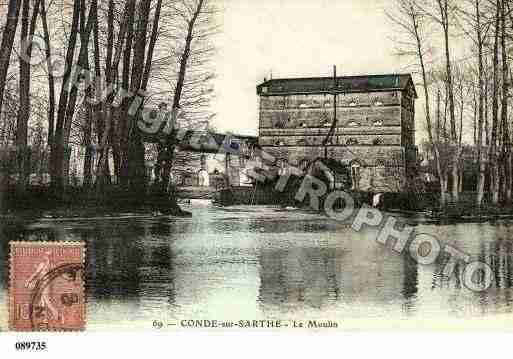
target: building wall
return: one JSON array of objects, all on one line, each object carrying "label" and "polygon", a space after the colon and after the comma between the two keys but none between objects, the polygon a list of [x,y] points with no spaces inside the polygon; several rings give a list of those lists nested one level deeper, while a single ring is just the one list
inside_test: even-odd
[{"label": "building wall", "polygon": [[[407,178],[407,163],[405,153],[407,147],[414,146],[414,97],[412,92],[406,91],[376,92],[342,94],[337,96],[337,126],[331,144],[328,148],[328,157],[340,160],[348,159],[359,164],[359,190],[365,191],[396,192],[405,189]],[[259,143],[263,150],[278,159],[287,161],[292,165],[300,167],[304,163],[324,156],[323,142],[330,129],[334,115],[334,96],[326,94],[270,96],[261,95],[260,100],[260,130]]]},{"label": "building wall", "polygon": [[189,151],[178,151],[178,149],[175,153],[175,157],[172,170],[172,175],[173,183],[178,186],[183,186],[187,187],[199,185],[199,173],[204,167],[202,158],[204,155],[200,153],[197,153]]},{"label": "building wall", "polygon": [[[360,166],[360,178],[358,190],[374,192],[397,192],[404,189],[405,183],[404,149],[400,146],[351,146],[347,147],[335,146],[328,147],[328,157],[336,159],[354,159]],[[324,147],[319,146],[313,147],[282,147],[274,146],[272,147],[264,147],[263,150],[271,155],[279,161],[286,161],[291,165],[299,168],[303,168],[303,164],[324,156]]]},{"label": "building wall", "polygon": [[228,184],[231,186],[241,186],[241,170],[244,166],[244,161],[238,156],[230,154],[226,154],[225,165],[225,172],[227,176]]}]

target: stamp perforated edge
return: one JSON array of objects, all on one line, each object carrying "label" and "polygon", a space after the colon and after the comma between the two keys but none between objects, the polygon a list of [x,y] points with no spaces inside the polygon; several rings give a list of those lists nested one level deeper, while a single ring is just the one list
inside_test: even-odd
[{"label": "stamp perforated edge", "polygon": [[84,328],[73,330],[53,330],[39,331],[42,332],[79,332],[85,330],[85,325],[87,322],[87,298],[85,294],[85,285],[86,251],[86,241],[13,241],[9,241],[9,285],[7,298],[8,302],[8,330],[12,332],[32,332],[32,330],[20,330],[13,327],[13,321],[11,316],[14,312],[13,308],[14,304],[14,299],[11,293],[14,286],[13,259],[13,249],[16,245],[31,246],[50,246],[59,247],[64,245],[67,246],[75,246],[82,247],[82,265],[84,269],[82,272],[82,285],[80,289],[84,303],[82,309],[82,316],[84,319]]}]

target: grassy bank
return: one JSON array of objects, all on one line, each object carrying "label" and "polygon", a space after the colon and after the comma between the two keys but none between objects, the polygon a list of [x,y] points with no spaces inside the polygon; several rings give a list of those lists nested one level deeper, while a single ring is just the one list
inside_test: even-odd
[{"label": "grassy bank", "polygon": [[[435,218],[447,218],[451,219],[466,218],[496,218],[513,216],[513,207],[508,204],[502,204],[496,205],[492,203],[491,198],[485,196],[483,203],[480,207],[476,206],[477,192],[464,192],[460,194],[458,201],[452,201],[448,194],[446,203],[442,205],[440,193],[432,192],[415,193],[410,191],[403,193],[384,193],[381,198],[379,208],[385,211],[421,213]],[[255,188],[232,188],[221,192],[218,200],[221,205],[273,205],[285,207],[310,208],[310,196],[306,195],[303,201],[297,201],[296,196],[302,183],[302,178],[292,178],[282,192],[275,189],[276,182],[269,181],[259,185]],[[347,191],[351,196],[356,207],[372,204],[374,193],[359,191]],[[322,209],[329,193],[319,197],[319,208]],[[344,206],[339,201],[335,206]]]},{"label": "grassy bank", "polygon": [[173,196],[157,191],[149,190],[143,193],[133,193],[117,186],[109,186],[99,191],[92,189],[86,189],[82,187],[67,187],[63,193],[55,193],[46,187],[31,186],[24,192],[17,191],[15,187],[4,188],[0,193],[0,212],[3,216],[32,217],[38,217],[43,215],[51,217],[90,217],[116,213],[130,212],[135,213],[153,213],[158,212],[164,215],[181,216],[189,216],[190,213],[181,210]]}]

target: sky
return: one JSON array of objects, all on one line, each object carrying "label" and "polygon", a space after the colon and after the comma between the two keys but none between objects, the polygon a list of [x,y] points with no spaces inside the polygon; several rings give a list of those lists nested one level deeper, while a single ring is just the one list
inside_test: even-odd
[{"label": "sky", "polygon": [[214,102],[214,110],[217,114],[214,124],[217,129],[241,134],[258,135],[258,101],[256,86],[271,76],[275,78],[323,76],[331,76],[335,64],[339,76],[344,75],[401,73],[409,71],[394,54],[394,44],[392,38],[394,28],[385,14],[385,6],[392,0],[222,0],[221,32],[216,39],[217,52],[214,65],[217,73],[215,84],[216,98]]}]

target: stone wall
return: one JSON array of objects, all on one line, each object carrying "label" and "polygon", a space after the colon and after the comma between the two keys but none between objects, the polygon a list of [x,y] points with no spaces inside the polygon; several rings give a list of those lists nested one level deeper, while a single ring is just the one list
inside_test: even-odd
[{"label": "stone wall", "polygon": [[[325,127],[326,122],[332,123],[333,117],[333,107],[328,108],[306,108],[268,109],[260,111],[260,128],[291,129],[295,128],[320,127]],[[399,106],[389,107],[382,106],[376,107],[360,107],[343,107],[337,109],[338,126],[342,128],[349,127],[353,127],[354,123],[364,126],[374,126],[378,127],[401,126],[400,117],[401,108]]]},{"label": "stone wall", "polygon": [[[340,160],[347,160],[353,163],[358,163],[360,167],[359,171],[360,173],[359,184],[357,190],[376,192],[396,192],[404,190],[406,185],[405,172],[405,160],[403,147],[399,146],[352,146],[348,147],[330,146],[328,149],[328,158],[332,158]],[[324,147],[274,147],[263,147],[263,150],[274,157],[278,161],[286,161],[291,165],[302,169],[308,163],[320,157],[324,157]]]},{"label": "stone wall", "polygon": [[[303,108],[333,108],[334,97],[330,94],[300,94],[296,95],[274,96],[261,96],[261,110],[278,109]],[[399,91],[382,91],[378,92],[353,93],[337,95],[337,107],[372,106],[401,105],[401,97]]]},{"label": "stone wall", "polygon": [[230,154],[226,154],[225,165],[225,171],[229,185],[232,186],[241,186],[241,176],[240,172],[244,165],[242,159],[238,156]]},{"label": "stone wall", "polygon": [[[405,152],[406,148],[414,145],[414,98],[409,91],[387,91],[377,92],[341,94],[337,96],[337,125],[328,150],[328,158],[358,163],[357,174],[358,190],[377,192],[397,192],[405,190],[407,179]],[[259,143],[263,150],[278,159],[286,161],[293,165],[301,168],[304,164],[323,156],[326,150],[322,145],[331,127],[334,116],[334,96],[327,94],[302,94],[298,95],[272,96],[260,96],[260,130]]]},{"label": "stone wall", "polygon": [[[401,146],[401,137],[400,133],[394,133],[394,131],[390,131],[378,134],[371,132],[367,134],[363,131],[358,131],[358,132],[341,135],[336,133],[331,140],[332,145],[348,146],[355,145],[373,146],[384,145],[392,145]],[[263,135],[260,141],[260,146],[264,147],[275,146],[320,146],[325,139],[328,131],[326,133],[320,134],[319,133],[307,135],[295,134],[290,134],[280,135],[276,134],[270,135]]]}]

